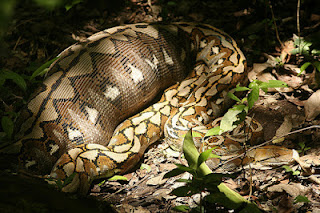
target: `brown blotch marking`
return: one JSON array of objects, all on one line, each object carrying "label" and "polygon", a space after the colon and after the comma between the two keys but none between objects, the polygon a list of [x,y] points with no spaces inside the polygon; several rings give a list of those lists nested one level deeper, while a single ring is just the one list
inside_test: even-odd
[{"label": "brown blotch marking", "polygon": [[[147,129],[147,138],[151,139],[157,136],[160,137],[160,135],[162,132],[162,130],[160,129],[161,128],[151,123],[149,123]],[[155,132],[155,136],[154,134]]]},{"label": "brown blotch marking", "polygon": [[83,161],[83,165],[85,172],[85,173],[90,174],[94,174],[94,176],[98,175],[97,168],[95,164],[91,161],[87,159],[83,158],[82,161]]},{"label": "brown blotch marking", "polygon": [[106,170],[111,170],[115,168],[116,168],[117,165],[111,160],[110,159],[109,157],[105,156],[99,156],[97,160],[97,167],[99,167],[101,172],[105,171]]}]

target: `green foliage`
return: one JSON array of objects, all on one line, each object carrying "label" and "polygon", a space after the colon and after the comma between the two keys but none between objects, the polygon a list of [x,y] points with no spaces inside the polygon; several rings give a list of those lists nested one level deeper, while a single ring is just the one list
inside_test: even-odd
[{"label": "green foliage", "polygon": [[21,75],[17,73],[10,70],[3,69],[1,70],[0,71],[0,87],[4,86],[4,84],[6,81],[7,80],[11,80],[18,86],[23,90],[25,91],[27,87],[26,81],[24,79]]},{"label": "green foliage", "polygon": [[[34,80],[36,76],[44,75],[47,71],[49,66],[58,58],[54,58],[44,64],[34,71],[34,67],[28,69],[32,72],[31,76],[22,75],[18,73],[11,70],[4,69],[0,70],[0,85],[1,93],[4,97],[3,105],[4,110],[0,109],[1,120],[1,124],[2,132],[0,132],[0,142],[7,142],[12,139],[13,134],[14,130],[14,123],[19,114],[13,110],[20,108],[19,104],[22,105],[28,98],[29,94],[28,87],[33,84],[38,83]],[[8,103],[5,102],[9,99]],[[26,97],[20,97],[24,95]],[[21,90],[22,92],[23,95],[21,95]]]},{"label": "green foliage", "polygon": [[[251,204],[243,198],[238,194],[225,186],[222,182],[222,177],[226,177],[230,175],[212,173],[205,163],[205,161],[211,158],[218,158],[220,157],[212,153],[213,148],[200,153],[198,151],[194,144],[192,136],[191,129],[186,135],[184,139],[183,148],[184,155],[188,163],[188,167],[177,163],[177,168],[174,169],[166,174],[163,178],[168,178],[179,175],[185,172],[192,174],[192,179],[180,179],[176,181],[187,183],[185,185],[177,188],[172,191],[172,195],[173,194],[180,197],[189,196],[200,193],[200,196],[202,196],[201,192],[207,191],[210,194],[201,199],[199,207],[192,209],[195,212],[205,212],[204,206],[204,202],[212,203],[213,204],[218,203],[228,208],[235,209],[243,207],[243,204],[246,204],[244,209],[242,211],[260,212],[256,206]],[[175,210],[183,212],[190,210],[190,207],[183,205],[175,207]]]},{"label": "green foliage", "polygon": [[286,165],[283,165],[285,166],[281,166],[285,169],[286,172],[291,173],[293,174],[291,175],[298,176],[300,173],[300,171],[296,171],[292,169],[292,168]]},{"label": "green foliage", "polygon": [[302,202],[305,203],[309,203],[310,201],[307,197],[299,195],[294,199],[294,203]]},{"label": "green foliage", "polygon": [[70,10],[72,7],[78,4],[83,2],[83,0],[69,0],[65,5],[65,7],[66,11]]},{"label": "green foliage", "polygon": [[49,66],[60,57],[56,57],[46,62],[38,68],[33,72],[30,78],[30,80],[34,80],[33,79],[38,76],[42,76],[46,73],[47,73]]},{"label": "green foliage", "polygon": [[119,180],[123,181],[127,181],[128,179],[124,176],[119,175],[115,175],[107,180],[112,181],[119,181]]},{"label": "green foliage", "polygon": [[76,174],[77,173],[74,173],[72,174],[68,177],[65,179],[63,183],[62,182],[60,179],[53,179],[51,178],[47,180],[53,181],[55,182],[57,187],[58,187],[59,190],[62,190],[62,188],[69,184],[70,183],[71,183]]},{"label": "green foliage", "polygon": [[235,128],[238,124],[244,120],[248,112],[252,108],[259,97],[260,89],[267,93],[268,88],[287,87],[287,84],[281,81],[275,80],[269,80],[268,82],[264,82],[257,80],[255,80],[249,84],[248,87],[240,87],[239,85],[235,88],[235,92],[242,92],[247,91],[247,96],[241,99],[232,93],[228,92],[228,97],[237,102],[233,107],[229,109],[222,119],[219,127],[214,128],[209,130],[206,134],[206,136],[209,136],[221,134],[224,132],[230,131]]},{"label": "green foliage", "polygon": [[5,134],[2,134],[2,136],[7,138],[10,139],[11,139],[13,132],[14,128],[14,124],[12,120],[9,116],[3,116],[1,120],[2,129],[3,129]]},{"label": "green foliage", "polygon": [[300,150],[297,150],[297,152],[302,154],[303,156],[307,150],[311,149],[311,147],[306,147],[305,143],[303,142],[299,142],[298,145],[300,146]]},{"label": "green foliage", "polygon": [[318,61],[314,61],[312,62],[307,62],[305,63],[301,66],[299,75],[309,67],[310,65],[318,71],[320,72],[320,62]]},{"label": "green foliage", "polygon": [[313,47],[313,45],[312,41],[308,41],[301,37],[295,36],[294,35],[294,40],[295,50],[294,48],[291,52],[291,54],[295,54],[302,55],[305,57],[307,62],[303,63],[303,65],[301,66],[299,75],[304,71],[311,65],[314,69],[320,72],[320,63],[317,58],[319,58],[320,54],[320,50],[315,48],[311,48]]}]

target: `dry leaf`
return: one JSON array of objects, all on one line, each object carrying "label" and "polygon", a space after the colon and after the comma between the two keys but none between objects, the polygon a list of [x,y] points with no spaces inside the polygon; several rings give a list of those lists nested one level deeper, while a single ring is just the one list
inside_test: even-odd
[{"label": "dry leaf", "polygon": [[311,95],[305,103],[305,112],[306,120],[309,121],[314,120],[320,113],[320,90],[317,91]]}]

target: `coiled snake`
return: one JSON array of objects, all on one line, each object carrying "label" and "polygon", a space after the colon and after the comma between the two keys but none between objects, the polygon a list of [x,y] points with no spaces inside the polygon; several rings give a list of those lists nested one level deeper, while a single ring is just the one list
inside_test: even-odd
[{"label": "coiled snake", "polygon": [[[73,192],[78,191],[84,193],[88,190],[91,182],[96,178],[109,177],[117,173],[124,173],[134,167],[141,158],[147,147],[163,136],[172,143],[177,144],[181,143],[181,135],[185,134],[191,127],[205,132],[208,124],[230,105],[226,101],[227,92],[246,77],[246,64],[244,56],[233,39],[225,33],[209,25],[188,23],[174,23],[169,25],[157,24],[135,24],[111,28],[91,36],[86,41],[74,45],[63,51],[57,61],[50,67],[48,75],[43,84],[33,96],[21,116],[24,122],[18,135],[23,138],[14,144],[19,152],[20,167],[36,174],[50,174],[50,177],[63,180],[75,173],[71,182],[64,187],[62,191]],[[164,93],[158,102],[154,103],[155,97],[165,89]]]}]

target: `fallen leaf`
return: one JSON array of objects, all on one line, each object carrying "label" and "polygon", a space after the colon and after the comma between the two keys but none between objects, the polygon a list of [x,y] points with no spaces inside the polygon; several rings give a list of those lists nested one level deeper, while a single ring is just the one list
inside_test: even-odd
[{"label": "fallen leaf", "polygon": [[300,184],[301,183],[296,183],[284,184],[280,183],[280,184],[268,187],[268,192],[282,192],[284,191],[292,197],[294,198],[298,196],[298,195],[302,195],[304,196],[308,191],[308,187],[306,187]]},{"label": "fallen leaf", "polygon": [[[293,123],[292,125],[292,120],[291,115],[287,115],[284,117],[284,121],[279,128],[278,128],[274,137],[275,141],[274,139],[273,142],[274,144],[279,143],[284,141],[284,137],[282,137],[280,136],[283,136],[289,133],[292,129]],[[279,138],[277,137],[281,137],[281,138]]]},{"label": "fallen leaf", "polygon": [[311,121],[315,119],[320,113],[320,90],[317,90],[316,92],[311,95],[305,103],[305,113],[306,119],[307,121]]}]

